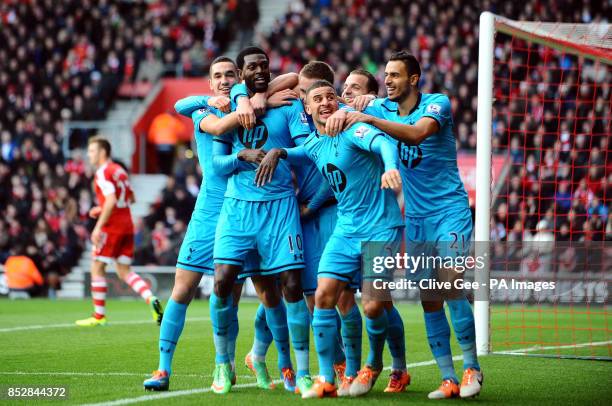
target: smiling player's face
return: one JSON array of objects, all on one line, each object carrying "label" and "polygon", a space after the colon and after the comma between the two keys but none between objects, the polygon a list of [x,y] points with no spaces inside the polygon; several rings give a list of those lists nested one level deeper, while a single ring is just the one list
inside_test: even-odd
[{"label": "smiling player's face", "polygon": [[238,80],[238,75],[236,66],[230,62],[225,61],[223,62],[219,62],[213,65],[210,70],[210,77],[209,82],[215,96],[224,96],[229,97],[231,88]]},{"label": "smiling player's face", "polygon": [[368,85],[368,79],[364,75],[358,74],[350,74],[347,78],[344,84],[343,89],[342,98],[346,100],[350,104],[355,98],[355,97],[363,95],[368,94],[367,83]]},{"label": "smiling player's face", "polygon": [[265,54],[252,54],[244,57],[244,65],[241,74],[244,81],[248,89],[256,93],[259,92],[263,92],[267,90],[270,78],[269,62]]},{"label": "smiling player's face", "polygon": [[389,61],[386,66],[385,71],[385,85],[388,98],[392,101],[400,103],[408,97],[413,90],[416,81],[418,81],[418,75],[411,75],[407,72],[406,65],[401,61]]},{"label": "smiling player's face", "polygon": [[339,109],[336,92],[332,87],[321,87],[316,89],[311,90],[307,98],[306,112],[312,116],[314,122],[324,126],[329,117]]}]

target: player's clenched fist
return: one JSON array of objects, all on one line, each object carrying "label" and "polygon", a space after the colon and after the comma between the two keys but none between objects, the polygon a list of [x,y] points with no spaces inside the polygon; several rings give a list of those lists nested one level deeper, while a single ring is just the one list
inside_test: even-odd
[{"label": "player's clenched fist", "polygon": [[257,93],[250,98],[250,103],[253,109],[256,116],[260,116],[264,114],[265,114],[267,101],[265,94],[261,93]]},{"label": "player's clenched fist", "polygon": [[213,96],[209,98],[208,103],[209,106],[216,108],[221,111],[225,113],[229,113],[231,110],[231,103],[229,98],[225,96]]},{"label": "player's clenched fist", "polygon": [[255,126],[256,118],[255,111],[251,105],[249,99],[245,97],[238,99],[236,111],[240,125],[246,129],[251,129]]},{"label": "player's clenched fist", "polygon": [[102,209],[100,206],[96,206],[91,209],[90,210],[88,214],[90,218],[98,218],[102,211]]},{"label": "player's clenched fist", "polygon": [[345,122],[347,117],[347,111],[339,109],[332,114],[327,120],[325,124],[325,130],[328,136],[336,136],[342,131],[345,126]]},{"label": "player's clenched fist", "polygon": [[401,179],[400,172],[396,169],[392,169],[387,171],[382,175],[381,180],[381,188],[386,189],[386,188],[395,189],[400,187],[402,182],[401,183]]},{"label": "player's clenched fist", "polygon": [[362,95],[356,96],[352,103],[350,105],[356,110],[361,112],[362,111],[367,107],[370,102],[376,98],[376,96],[369,94],[365,94],[367,95]]}]

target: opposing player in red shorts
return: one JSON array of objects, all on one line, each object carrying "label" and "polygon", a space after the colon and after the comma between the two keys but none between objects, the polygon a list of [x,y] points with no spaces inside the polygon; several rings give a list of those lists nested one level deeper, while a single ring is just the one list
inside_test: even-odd
[{"label": "opposing player in red shorts", "polygon": [[160,301],[153,295],[148,284],[138,275],[130,270],[134,247],[134,229],[129,204],[134,203],[134,196],[128,180],[128,175],[122,167],[111,160],[111,147],[109,142],[101,137],[94,137],[89,140],[88,149],[88,158],[90,163],[96,170],[94,183],[97,199],[100,205],[91,209],[89,213],[90,217],[98,219],[95,227],[91,235],[91,240],[94,246],[93,259],[91,270],[91,287],[94,309],[93,317],[75,321],[77,325],[91,327],[106,324],[105,309],[105,302],[107,289],[105,268],[107,264],[116,263],[116,269],[119,277],[144,299],[151,308],[154,320],[160,325],[163,315],[163,311]]}]

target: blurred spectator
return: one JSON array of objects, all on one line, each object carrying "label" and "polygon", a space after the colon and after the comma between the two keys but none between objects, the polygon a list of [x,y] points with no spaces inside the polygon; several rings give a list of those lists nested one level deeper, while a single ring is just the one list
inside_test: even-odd
[{"label": "blurred spectator", "polygon": [[189,141],[191,135],[186,127],[178,118],[174,112],[166,112],[158,115],[154,118],[149,128],[147,139],[150,143],[154,144],[157,152],[158,166],[162,174],[170,175],[174,164],[174,159],[176,152],[175,147],[178,141]]},{"label": "blurred spectator", "polygon": [[259,20],[259,7],[258,0],[238,0],[236,3],[235,17],[236,26],[239,30],[238,35],[238,48],[242,49],[253,43],[255,28]]},{"label": "blurred spectator", "polygon": [[15,254],[8,257],[4,266],[5,273],[10,297],[19,298],[27,298],[40,294],[44,281],[42,276],[38,268],[32,259],[22,253],[17,253],[22,249],[16,249]]}]

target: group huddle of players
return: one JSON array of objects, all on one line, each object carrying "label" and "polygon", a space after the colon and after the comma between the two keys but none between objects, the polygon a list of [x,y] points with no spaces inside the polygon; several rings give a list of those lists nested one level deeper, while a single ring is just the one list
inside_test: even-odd
[{"label": "group huddle of players", "polygon": [[[386,342],[393,360],[386,392],[403,392],[411,381],[407,370],[403,321],[392,301],[376,295],[361,265],[365,255],[399,252],[402,242],[451,242],[434,246],[438,256],[464,256],[470,245],[472,221],[466,193],[458,173],[450,101],[444,94],[423,94],[417,89],[421,73],[418,61],[404,50],[393,54],[385,67],[386,98],[376,98],[379,83],[368,71],[356,70],[347,77],[341,97],[336,94],[333,71],[325,62],[310,62],[297,74],[285,74],[271,81],[268,56],[261,48],[251,46],[241,51],[235,61],[221,56],[211,64],[209,80],[214,96],[193,96],[178,101],[175,106],[178,113],[192,118],[199,161],[205,177],[178,258],[174,287],[161,321],[158,370],[143,383],[146,390],[168,390],[174,351],[184,326],[186,310],[204,274],[214,275],[214,290],[210,298],[216,364],[212,386],[214,393],[227,394],[236,382],[235,353],[238,325],[237,310],[244,280],[250,276],[261,302],[256,314],[254,343],[244,362],[255,375],[259,389],[275,388],[264,359],[272,341],[278,350],[278,368],[285,389],[307,398],[366,395],[383,370],[383,353]],[[483,380],[476,354],[474,320],[470,303],[460,291],[431,296],[421,294],[427,339],[442,376],[442,384],[428,395],[432,399],[477,396]],[[463,354],[464,373],[460,381],[454,369],[450,345],[450,329],[443,303],[448,304],[451,322]],[[362,291],[362,303],[369,351],[362,364],[362,316],[354,298],[357,289]],[[316,379],[311,378],[309,367],[310,331],[312,327],[319,369]],[[451,269],[439,269],[417,276],[460,277]],[[406,214],[400,210],[395,194],[402,190]],[[381,245],[365,251],[364,245],[378,241]],[[297,366],[293,367],[289,352],[292,347]]]}]

